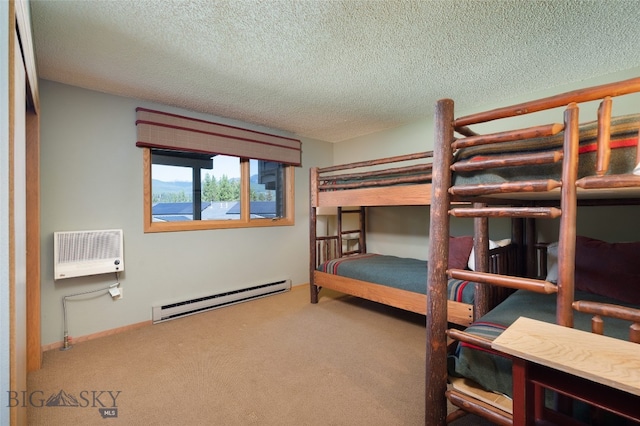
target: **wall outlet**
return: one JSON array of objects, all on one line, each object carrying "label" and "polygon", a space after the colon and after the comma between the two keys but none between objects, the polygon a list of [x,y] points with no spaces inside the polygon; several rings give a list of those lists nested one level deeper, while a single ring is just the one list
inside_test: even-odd
[{"label": "wall outlet", "polygon": [[109,292],[112,297],[112,298],[114,301],[119,300],[123,298],[123,289],[118,287],[114,287],[110,289]]}]

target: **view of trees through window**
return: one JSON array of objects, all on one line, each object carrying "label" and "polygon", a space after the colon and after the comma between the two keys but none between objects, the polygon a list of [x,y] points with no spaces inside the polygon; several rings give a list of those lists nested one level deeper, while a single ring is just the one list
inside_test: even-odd
[{"label": "view of trees through window", "polygon": [[[213,174],[205,172],[202,182],[201,201],[230,201],[239,200],[241,188],[240,178],[229,178],[226,174],[218,179]],[[192,181],[182,181],[162,182],[158,181],[152,197],[153,203],[163,202],[168,203],[191,202],[193,198]],[[251,201],[272,201],[274,198],[274,191],[266,190],[257,183],[257,176],[251,176],[251,182],[250,197]],[[157,167],[175,168],[175,166],[154,166],[154,170]]]},{"label": "view of trees through window", "polygon": [[[285,213],[284,193],[285,189],[285,166],[279,163],[261,160],[246,160],[231,156],[154,151],[151,170],[152,176],[152,219],[156,222],[169,222],[199,220],[241,220],[243,204],[248,199],[249,215],[253,219],[282,217]],[[248,193],[243,195],[243,179],[248,181]]]}]

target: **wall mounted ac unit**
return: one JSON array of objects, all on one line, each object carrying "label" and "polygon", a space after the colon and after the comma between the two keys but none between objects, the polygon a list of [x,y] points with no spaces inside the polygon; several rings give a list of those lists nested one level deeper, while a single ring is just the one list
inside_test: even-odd
[{"label": "wall mounted ac unit", "polygon": [[54,280],[74,277],[92,275],[113,272],[119,272],[124,270],[123,246],[123,233],[121,229],[113,229],[109,230],[76,231],[64,232],[54,232]]}]

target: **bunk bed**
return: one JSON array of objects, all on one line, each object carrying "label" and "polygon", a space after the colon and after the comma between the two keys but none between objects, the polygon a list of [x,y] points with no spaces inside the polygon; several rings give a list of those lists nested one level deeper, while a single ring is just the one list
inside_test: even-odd
[{"label": "bunk bed", "polygon": [[[330,289],[424,315],[426,311],[427,262],[423,261],[367,252],[366,235],[366,208],[374,206],[429,205],[431,200],[431,184],[432,152],[419,153],[319,168],[310,168],[310,271],[311,303],[317,303],[321,288]],[[474,320],[474,311],[483,311],[495,305],[506,297],[509,292],[497,287],[483,302],[488,306],[475,310],[475,283],[464,280],[450,279],[448,285],[448,319],[451,323],[466,326]],[[507,273],[517,267],[516,244],[508,244],[493,249],[489,254],[492,270]],[[456,268],[465,268],[472,250],[473,236],[450,237],[449,256],[450,261]],[[334,208],[337,222],[336,231],[329,235],[318,235],[318,215],[323,208]],[[343,217],[350,216],[356,220],[343,221]],[[350,222],[348,228],[342,225],[346,222]]]},{"label": "bunk bed", "polygon": [[[616,412],[605,400],[604,393],[584,395],[577,384],[572,392],[559,392],[558,403],[533,409],[525,404],[522,392],[545,396],[545,387],[539,383],[523,392],[520,381],[516,384],[516,358],[500,351],[493,341],[522,316],[565,327],[587,330],[640,344],[640,302],[638,254],[640,243],[608,243],[575,235],[579,205],[640,205],[640,182],[639,115],[612,117],[613,98],[640,92],[640,77],[628,80],[565,93],[520,104],[456,118],[452,99],[439,100],[436,106],[434,159],[432,193],[442,195],[433,198],[431,208],[427,319],[426,425],[445,424],[467,413],[477,414],[499,425],[572,422],[570,402],[579,399],[633,421],[639,421],[640,381],[635,394],[621,393],[633,403]],[[479,282],[476,298],[484,285],[502,286],[517,290],[492,310],[481,313],[467,330],[447,329],[447,281],[452,278]],[[515,221],[523,221],[526,271],[518,276],[489,273],[487,263],[489,218],[508,217]],[[473,218],[477,272],[447,266],[451,216]],[[557,219],[558,231],[556,277],[550,277],[544,263],[545,246],[536,243],[536,220]],[[541,112],[544,120],[561,108],[558,122],[525,128],[507,123],[514,117]],[[481,136],[470,128],[491,122],[502,130]],[[588,110],[594,101],[599,105],[594,119],[588,120],[579,115],[581,108]],[[447,416],[446,399],[461,409]],[[451,387],[446,383],[449,371],[458,376]],[[566,381],[581,383],[578,375],[566,375]],[[507,397],[513,393],[518,395],[511,407]],[[470,207],[454,205],[463,202],[470,203]]]}]

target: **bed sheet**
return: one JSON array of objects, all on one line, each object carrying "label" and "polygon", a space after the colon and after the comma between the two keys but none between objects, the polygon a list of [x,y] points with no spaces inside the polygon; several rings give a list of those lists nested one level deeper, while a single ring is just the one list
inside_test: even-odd
[{"label": "bed sheet", "polygon": [[[422,260],[370,253],[330,260],[320,265],[317,269],[323,272],[406,290],[422,294],[426,294],[428,268],[427,262]],[[475,291],[475,283],[461,280],[450,279],[448,285],[448,296],[449,300],[472,304]]]},{"label": "bed sheet", "polygon": [[[547,322],[556,323],[556,294],[539,294],[519,289],[491,311],[469,326],[465,331],[472,334],[493,340],[499,335],[512,323],[521,316]],[[479,384],[482,388],[512,397],[511,361],[494,351],[484,349],[465,343],[459,343],[455,353],[449,357],[448,369],[451,375],[468,378]],[[605,322],[604,335],[628,341],[630,322],[621,320],[607,318]],[[634,305],[622,303],[613,299],[576,290],[575,300],[586,300],[635,307]],[[574,328],[586,331],[591,331],[591,321],[592,315],[574,312]]]}]

